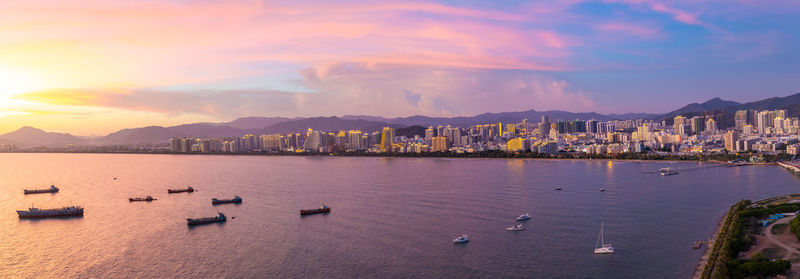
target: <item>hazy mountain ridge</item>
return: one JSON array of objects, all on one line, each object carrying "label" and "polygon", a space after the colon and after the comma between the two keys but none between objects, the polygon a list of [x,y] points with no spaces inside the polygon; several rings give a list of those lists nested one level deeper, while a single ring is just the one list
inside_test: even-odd
[{"label": "hazy mountain ridge", "polygon": [[25,126],[12,132],[0,135],[0,140],[8,142],[5,144],[15,144],[21,147],[26,147],[48,145],[55,145],[76,144],[85,142],[87,140],[65,133],[46,132],[42,130],[29,126]]}]

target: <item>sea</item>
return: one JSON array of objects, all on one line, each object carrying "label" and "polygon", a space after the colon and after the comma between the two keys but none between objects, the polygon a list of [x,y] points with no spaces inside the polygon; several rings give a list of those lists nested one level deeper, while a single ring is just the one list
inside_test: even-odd
[{"label": "sea", "polygon": [[[709,238],[729,207],[741,199],[756,200],[800,191],[800,177],[775,165],[731,167],[705,162],[436,158],[102,154],[0,153],[0,278],[549,278],[690,278],[703,252],[692,248],[693,242]],[[78,204],[86,209],[84,217],[34,220],[19,219],[15,210],[58,207]],[[189,227],[186,218],[215,216],[220,211],[229,217],[228,222]],[[612,255],[593,255],[602,223],[605,241],[618,250]],[[46,188],[52,184],[62,189],[54,194],[23,195],[23,188]],[[506,231],[523,212],[531,215],[523,231]],[[324,204],[332,209],[331,213],[300,217],[299,210],[317,208]],[[212,206],[210,198],[231,198],[236,195],[243,197],[243,203]],[[167,194],[167,188],[195,187],[195,193]],[[128,202],[128,198],[150,195],[158,200],[150,202]],[[658,169],[669,166],[681,174],[661,177]],[[456,245],[452,239],[468,233],[470,242]]]}]

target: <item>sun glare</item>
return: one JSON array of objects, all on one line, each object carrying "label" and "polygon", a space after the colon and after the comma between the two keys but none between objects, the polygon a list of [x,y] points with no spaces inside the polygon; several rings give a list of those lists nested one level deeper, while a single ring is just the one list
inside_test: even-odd
[{"label": "sun glare", "polygon": [[11,96],[39,89],[43,89],[43,85],[33,75],[21,70],[17,70],[1,66],[0,67],[0,106],[2,106],[2,99],[6,99]]}]

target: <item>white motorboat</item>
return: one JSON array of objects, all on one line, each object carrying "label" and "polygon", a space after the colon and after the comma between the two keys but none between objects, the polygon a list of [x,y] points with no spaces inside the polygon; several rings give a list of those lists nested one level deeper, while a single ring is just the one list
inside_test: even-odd
[{"label": "white motorboat", "polygon": [[615,248],[610,244],[608,244],[604,243],[604,232],[603,234],[604,228],[603,230],[604,225],[605,224],[601,223],[601,229],[596,246],[594,250],[595,255],[596,254],[611,254],[615,252]]},{"label": "white motorboat", "polygon": [[528,213],[525,213],[516,218],[516,221],[523,221],[531,219],[531,218]]},{"label": "white motorboat", "polygon": [[453,243],[465,243],[469,241],[468,236],[467,234],[463,234],[462,236],[458,237],[453,240]]},{"label": "white motorboat", "polygon": [[519,231],[524,230],[524,228],[522,224],[517,224],[517,225],[510,227],[506,228],[507,231]]}]

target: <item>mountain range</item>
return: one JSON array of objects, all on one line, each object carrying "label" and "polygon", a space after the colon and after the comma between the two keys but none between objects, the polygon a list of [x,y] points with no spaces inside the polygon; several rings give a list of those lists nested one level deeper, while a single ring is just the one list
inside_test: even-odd
[{"label": "mountain range", "polygon": [[485,113],[467,117],[439,117],[418,116],[390,118],[376,116],[358,115],[300,118],[276,117],[244,117],[229,122],[213,123],[196,123],[165,127],[157,126],[124,129],[102,137],[90,138],[78,137],[63,133],[50,133],[31,127],[26,126],[12,132],[0,135],[0,144],[15,144],[21,147],[44,146],[56,146],[68,144],[122,145],[131,144],[165,143],[172,137],[237,137],[249,134],[264,134],[304,132],[308,129],[333,131],[344,130],[361,130],[367,132],[379,131],[383,127],[404,128],[397,133],[410,136],[424,132],[424,127],[442,125],[465,127],[478,124],[495,123],[517,123],[523,119],[528,119],[530,123],[538,123],[542,116],[549,116],[551,121],[582,119],[596,119],[601,121],[634,119],[638,118],[658,120],[668,120],[677,115],[692,116],[712,112],[728,114],[731,121],[736,110],[748,109],[761,110],[787,109],[791,117],[800,117],[800,93],[784,97],[775,97],[747,103],[741,103],[714,98],[703,103],[692,103],[666,114],[631,113],[623,114],[575,113],[564,111],[542,111],[530,110],[518,112]]}]

